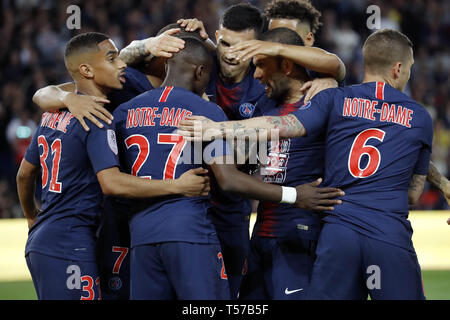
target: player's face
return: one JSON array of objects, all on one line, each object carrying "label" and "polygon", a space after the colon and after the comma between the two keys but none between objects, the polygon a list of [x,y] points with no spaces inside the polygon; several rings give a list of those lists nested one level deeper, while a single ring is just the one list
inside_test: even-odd
[{"label": "player's face", "polygon": [[406,86],[406,85],[410,78],[411,69],[414,62],[412,49],[409,50],[411,50],[411,54],[409,59],[408,60],[402,67],[400,71],[400,75],[398,81],[398,89],[402,91],[403,91]]},{"label": "player's face", "polygon": [[256,38],[254,30],[246,30],[237,32],[222,27],[216,31],[217,52],[217,56],[219,63],[221,76],[227,79],[232,79],[239,78],[239,76],[244,75],[247,71],[251,62],[250,60],[244,61],[236,60],[234,55],[232,55],[228,52],[230,47],[243,41],[252,40]]},{"label": "player's face", "polygon": [[94,80],[97,85],[109,89],[122,89],[125,82],[125,77],[124,79],[126,65],[119,57],[117,49],[112,40],[108,39],[98,44],[100,50],[96,53],[92,64],[94,75]]},{"label": "player's face", "polygon": [[303,39],[305,46],[313,46],[314,42],[314,36],[310,30],[310,27],[308,23],[303,23],[297,19],[270,19],[268,29],[271,30],[277,28],[287,28],[295,32]]},{"label": "player's face", "polygon": [[256,55],[253,59],[253,61],[255,68],[254,78],[260,81],[261,84],[265,85],[265,92],[268,97],[275,100],[281,100],[288,90],[288,88],[285,75],[280,71],[280,62],[279,58],[275,57],[271,57],[263,55]]}]

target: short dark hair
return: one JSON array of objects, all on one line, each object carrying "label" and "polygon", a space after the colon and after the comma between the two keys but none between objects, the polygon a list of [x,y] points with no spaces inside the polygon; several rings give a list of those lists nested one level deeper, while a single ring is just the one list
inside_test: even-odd
[{"label": "short dark hair", "polygon": [[220,20],[220,26],[233,31],[242,31],[250,29],[254,30],[257,35],[261,33],[263,29],[264,23],[264,18],[260,10],[256,7],[248,3],[241,3],[229,7],[222,16]]},{"label": "short dark hair", "polygon": [[193,37],[203,41],[202,36],[201,38],[199,30],[192,32],[184,30],[186,29],[182,27],[181,28],[180,24],[174,23],[172,23],[165,26],[158,31],[156,35],[158,36],[168,30],[177,28],[181,29],[179,33],[174,34],[173,36],[181,38],[188,37]]},{"label": "short dark hair", "polygon": [[98,50],[98,44],[104,41],[109,39],[109,37],[103,33],[93,32],[87,32],[89,33],[84,33],[77,35],[70,39],[66,46],[65,51],[64,57],[66,58],[77,52],[87,49],[91,49]]},{"label": "short dark hair", "polygon": [[383,72],[397,62],[406,62],[409,57],[410,52],[409,48],[413,49],[413,45],[411,41],[407,36],[400,32],[392,29],[383,29],[375,32],[368,37],[365,42],[363,48],[363,59],[365,68],[366,68],[373,72],[377,72],[378,71]]},{"label": "short dark hair", "polygon": [[212,56],[203,41],[200,40],[194,37],[184,37],[183,39],[185,42],[184,49],[183,49],[176,53],[174,53],[173,58],[168,60],[169,64],[171,60],[182,61],[189,64],[200,65],[212,65]]},{"label": "short dark hair", "polygon": [[267,41],[276,42],[284,44],[291,45],[304,46],[304,42],[302,38],[294,31],[290,29],[286,28],[277,28],[266,31],[262,34],[259,39],[263,41]]},{"label": "short dark hair", "polygon": [[297,19],[303,22],[307,22],[310,26],[311,32],[316,33],[319,28],[322,24],[319,20],[321,14],[309,1],[305,0],[272,0],[265,8],[265,16],[269,19]]}]

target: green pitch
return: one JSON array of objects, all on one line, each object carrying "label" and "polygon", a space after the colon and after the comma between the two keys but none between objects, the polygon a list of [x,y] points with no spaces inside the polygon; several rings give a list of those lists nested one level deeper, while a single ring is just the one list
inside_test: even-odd
[{"label": "green pitch", "polygon": [[[450,300],[450,270],[446,271],[424,271],[422,272],[426,295],[428,300]],[[30,281],[19,281],[17,282],[0,282],[0,300],[33,300],[37,299],[32,282]]]}]

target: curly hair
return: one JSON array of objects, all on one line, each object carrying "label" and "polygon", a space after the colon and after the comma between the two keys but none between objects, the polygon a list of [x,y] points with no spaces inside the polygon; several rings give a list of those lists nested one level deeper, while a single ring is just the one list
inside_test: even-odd
[{"label": "curly hair", "polygon": [[268,19],[297,19],[303,22],[308,22],[312,33],[316,32],[322,24],[319,20],[321,13],[307,0],[272,0],[265,8],[265,14]]}]

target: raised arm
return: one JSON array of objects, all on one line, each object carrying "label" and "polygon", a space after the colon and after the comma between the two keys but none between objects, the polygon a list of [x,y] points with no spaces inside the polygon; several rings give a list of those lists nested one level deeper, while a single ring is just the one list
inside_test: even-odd
[{"label": "raised arm", "polygon": [[110,124],[113,117],[104,107],[103,105],[109,103],[109,100],[99,97],[84,95],[79,95],[75,93],[75,83],[65,83],[58,85],[52,85],[39,89],[34,95],[32,100],[36,104],[43,110],[47,112],[52,112],[60,109],[67,108],[81,124],[86,131],[89,131],[89,127],[85,124],[85,118],[89,120],[97,126],[101,128],[104,126],[97,120],[97,118],[109,124]]},{"label": "raised arm", "polygon": [[262,138],[261,135],[268,139],[275,138],[291,138],[300,137],[306,135],[306,130],[302,124],[295,115],[290,114],[283,116],[266,116],[237,121],[233,121],[215,122],[203,116],[193,116],[180,121],[178,128],[178,133],[191,141],[209,141],[219,137],[235,137],[239,139],[255,139]]},{"label": "raised arm", "polygon": [[450,204],[450,182],[445,176],[441,174],[435,165],[430,161],[429,171],[427,177],[427,181],[432,185],[440,190],[443,194],[447,202],[449,206]]},{"label": "raised arm", "polygon": [[40,168],[23,159],[19,168],[16,178],[18,195],[19,199],[24,215],[28,222],[29,229],[34,223],[37,216],[39,210],[36,205],[34,196],[35,194],[35,182],[37,177],[39,173]]},{"label": "raised arm", "polygon": [[312,47],[289,45],[276,42],[271,42],[256,40],[251,40],[236,44],[230,48],[230,52],[236,54],[238,60],[247,60],[259,54],[271,56],[278,56],[286,58],[310,70],[330,76],[340,83],[345,77],[346,71],[345,66],[341,59],[336,55],[316,47]]},{"label": "raised arm", "polygon": [[119,57],[129,66],[134,66],[140,63],[148,56],[152,55],[158,57],[171,58],[173,53],[175,53],[184,48],[184,40],[173,36],[182,30],[178,28],[173,29],[170,29],[157,36],[141,40],[134,40],[127,46],[120,51]]}]

